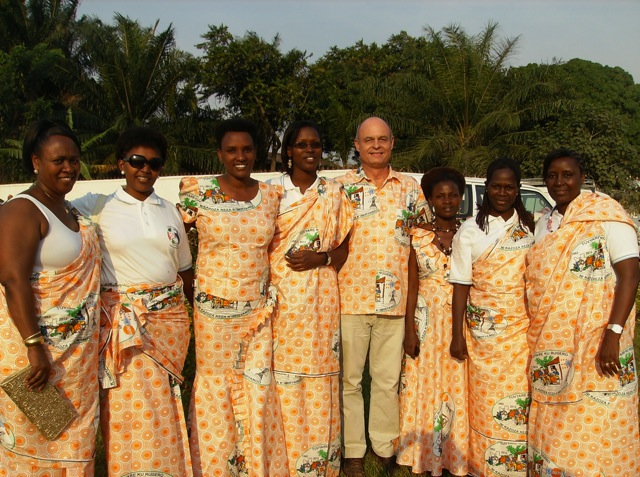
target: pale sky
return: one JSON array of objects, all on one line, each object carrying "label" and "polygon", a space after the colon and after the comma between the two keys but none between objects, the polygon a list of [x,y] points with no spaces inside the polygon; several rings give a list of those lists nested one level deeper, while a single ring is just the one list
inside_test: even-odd
[{"label": "pale sky", "polygon": [[179,48],[199,56],[201,52],[195,47],[210,25],[226,24],[233,36],[242,36],[248,31],[253,31],[269,42],[278,33],[282,39],[281,52],[296,48],[313,54],[309,61],[313,62],[325,54],[331,46],[349,47],[361,39],[366,43],[384,44],[390,36],[404,30],[413,37],[422,36],[424,26],[429,25],[436,30],[453,23],[460,24],[468,34],[478,34],[491,19],[500,23],[500,37],[520,36],[518,50],[512,59],[512,65],[518,66],[530,63],[551,63],[554,58],[563,61],[579,58],[610,66],[618,66],[632,74],[636,83],[640,82],[640,0],[388,0],[384,2],[373,0],[81,0],[78,15],[93,15],[111,24],[115,11],[136,20],[149,27],[158,19],[162,30],[173,24]]}]

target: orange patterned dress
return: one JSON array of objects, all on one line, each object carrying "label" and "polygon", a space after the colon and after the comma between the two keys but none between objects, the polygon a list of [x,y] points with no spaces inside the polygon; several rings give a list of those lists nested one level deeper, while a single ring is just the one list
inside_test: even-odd
[{"label": "orange patterned dress", "polygon": [[445,468],[453,475],[467,476],[467,455],[469,434],[467,400],[467,375],[466,364],[451,358],[449,351],[452,328],[452,313],[451,309],[452,287],[447,280],[449,272],[449,257],[440,251],[433,241],[435,233],[421,228],[414,228],[412,232],[412,244],[416,253],[420,281],[415,316],[416,329],[420,343],[420,354],[415,360],[405,355],[400,392],[400,440],[397,452],[397,462],[402,465],[410,466],[413,473],[429,472],[434,476],[440,476]]},{"label": "orange patterned dress", "polygon": [[275,233],[270,249],[272,284],[278,289],[278,302],[274,319],[274,371],[281,404],[287,448],[290,476],[306,475],[338,477],[340,465],[340,405],[339,401],[340,307],[337,273],[332,266],[325,266],[302,272],[294,272],[286,265],[285,254],[306,249],[321,252],[333,250],[343,242],[351,229],[354,213],[340,183],[319,178],[317,187],[307,189],[303,197],[285,210],[280,210]]},{"label": "orange patterned dress", "polygon": [[181,280],[172,285],[103,286],[101,297],[100,375],[102,387],[100,407],[102,430],[110,476],[127,476],[152,477],[160,473],[165,477],[187,477],[192,475],[186,424],[179,386],[183,379],[181,373],[189,343],[189,316],[185,307]]},{"label": "orange patterned dress", "polygon": [[470,432],[468,465],[469,474],[479,477],[525,477],[527,472],[527,424],[530,399],[526,368],[529,356],[526,335],[529,323],[525,307],[525,288],[524,284],[525,256],[533,244],[533,235],[516,220],[501,238],[485,250],[473,264],[473,278],[466,315],[468,352],[469,420]]},{"label": "orange patterned dress", "polygon": [[[0,388],[0,442],[2,449],[0,456],[0,477],[92,477],[94,473],[94,459],[98,404],[98,341],[99,337],[98,298],[100,282],[100,251],[94,225],[85,219],[79,218],[82,248],[79,256],[64,269],[35,273],[31,279],[36,302],[36,312],[53,366],[49,379],[50,383],[57,387],[76,409],[78,416],[54,441],[47,441]],[[28,365],[27,353],[21,337],[9,316],[3,287],[0,288],[0,380],[5,378]]]},{"label": "orange patterned dress", "polygon": [[272,370],[272,315],[276,300],[275,288],[269,286],[269,263],[267,249],[274,233],[282,188],[260,183],[257,196],[250,202],[234,201],[224,194],[216,178],[187,178],[182,179],[180,193],[184,222],[195,222],[199,237],[194,304],[194,322],[197,367],[189,413],[190,441],[194,475],[208,477],[245,475],[255,477],[288,475],[286,450],[278,397]]},{"label": "orange patterned dress", "polygon": [[529,429],[529,454],[530,476],[585,477],[637,477],[640,473],[640,436],[638,418],[638,383],[633,344],[635,308],[631,313],[620,339],[620,362],[622,369],[617,378],[609,378],[602,374],[595,360],[604,329],[608,323],[616,282],[601,223],[606,221],[633,224],[618,202],[590,193],[583,193],[569,204],[559,229],[547,235],[537,242],[527,257],[526,275],[528,304],[531,321],[528,338],[532,356],[528,374],[532,384],[532,401]]}]

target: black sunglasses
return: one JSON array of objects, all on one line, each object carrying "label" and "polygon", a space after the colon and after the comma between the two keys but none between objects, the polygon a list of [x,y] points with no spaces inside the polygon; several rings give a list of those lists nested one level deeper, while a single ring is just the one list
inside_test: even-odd
[{"label": "black sunglasses", "polygon": [[134,154],[126,158],[123,159],[124,162],[128,162],[133,168],[138,169],[142,169],[148,164],[151,170],[156,171],[161,170],[165,163],[165,159],[156,157],[149,159],[142,155]]}]

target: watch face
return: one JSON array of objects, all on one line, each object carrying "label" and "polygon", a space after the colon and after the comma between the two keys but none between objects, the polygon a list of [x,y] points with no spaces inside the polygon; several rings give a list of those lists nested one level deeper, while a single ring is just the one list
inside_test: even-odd
[{"label": "watch face", "polygon": [[606,328],[617,334],[621,334],[622,333],[624,328],[621,325],[617,324],[609,324]]}]

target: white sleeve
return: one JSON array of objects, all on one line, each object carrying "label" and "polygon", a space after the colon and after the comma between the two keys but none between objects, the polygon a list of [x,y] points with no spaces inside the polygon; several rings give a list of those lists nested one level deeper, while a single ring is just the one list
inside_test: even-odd
[{"label": "white sleeve", "polygon": [[621,222],[611,222],[602,222],[603,228],[611,262],[613,264],[626,259],[639,256],[638,237],[635,228],[629,225]]},{"label": "white sleeve", "polygon": [[473,242],[472,238],[473,234],[473,227],[464,227],[464,223],[453,239],[452,244],[451,265],[449,282],[467,285],[472,285],[473,273],[472,248]]},{"label": "white sleeve", "polygon": [[100,194],[93,193],[89,192],[83,196],[75,199],[71,201],[72,206],[78,210],[83,216],[88,216],[92,215],[93,210]]},{"label": "white sleeve", "polygon": [[192,268],[192,257],[189,245],[189,238],[181,218],[180,214],[172,204],[169,204],[174,214],[175,224],[174,224],[177,229],[180,236],[180,241],[178,247],[178,271],[182,272]]}]

